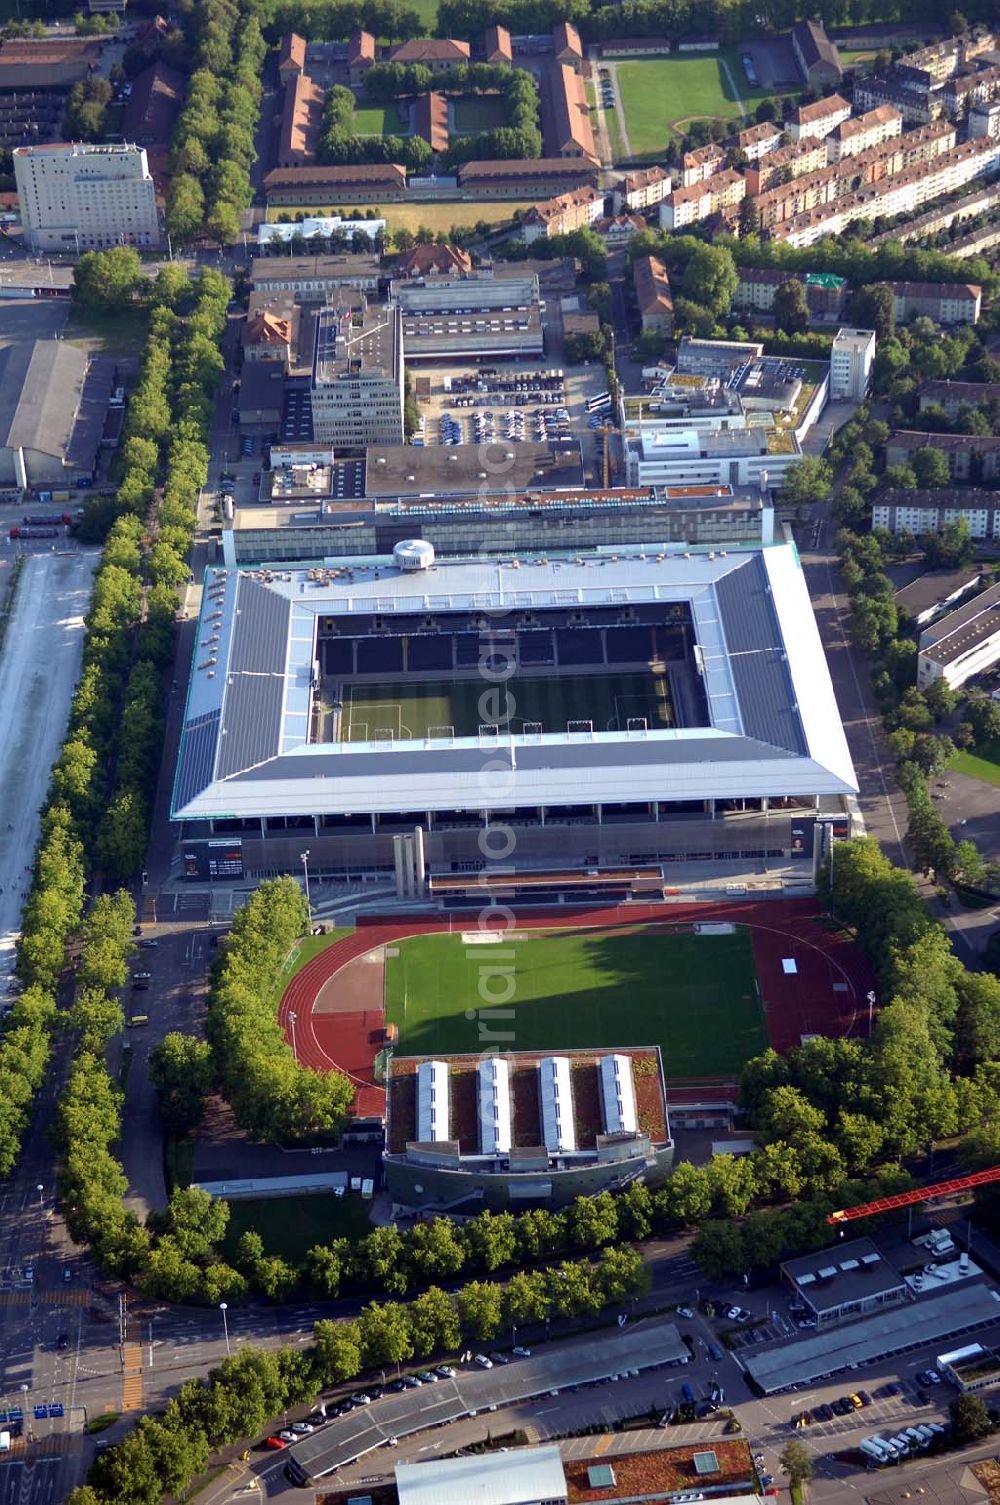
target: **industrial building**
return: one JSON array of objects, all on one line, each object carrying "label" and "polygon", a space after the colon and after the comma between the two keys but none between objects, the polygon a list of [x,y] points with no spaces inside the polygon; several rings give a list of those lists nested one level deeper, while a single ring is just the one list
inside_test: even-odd
[{"label": "industrial building", "polygon": [[[673,1156],[659,1048],[601,1052],[575,1050],[545,1054],[517,1051],[475,1057],[449,1056],[437,1059],[393,1056],[388,1069],[386,1135],[382,1170],[395,1210],[443,1208],[469,1196],[494,1209],[531,1205],[563,1206],[575,1197],[621,1187],[636,1179],[660,1180],[671,1170]],[[580,1118],[575,1105],[582,1089],[600,1103],[600,1122]],[[634,1063],[641,1067],[643,1129],[640,1124]],[[518,1136],[515,1144],[512,1118],[517,1103]]]},{"label": "industrial building", "polygon": [[0,484],[19,487],[62,486],[79,476],[93,477],[112,392],[114,367],[110,360],[90,359],[85,351],[66,341],[41,340],[9,345],[0,351]]},{"label": "industrial building", "polygon": [[529,359],[544,354],[544,338],[537,276],[496,279],[489,273],[457,277],[407,278],[392,282],[390,298],[399,305],[405,361],[490,358]]},{"label": "industrial building", "polygon": [[958,688],[975,675],[989,669],[1000,660],[1000,585],[994,585],[922,631],[918,644],[917,683],[919,688],[924,688],[940,678],[952,689]]},{"label": "industrial building", "polygon": [[780,1268],[781,1278],[789,1290],[792,1300],[808,1311],[819,1330],[883,1308],[900,1304],[909,1297],[906,1282],[869,1238],[859,1238],[822,1251],[785,1262]]},{"label": "industrial building", "polygon": [[[308,830],[316,871],[394,871],[393,836],[423,827],[428,875],[482,867],[484,833],[516,813],[518,865],[585,868],[626,861],[741,860],[799,855],[791,833],[820,808],[843,816],[857,785],[800,564],[792,546],[678,549],[656,553],[634,546],[609,555],[436,560],[429,543],[401,543],[390,557],[327,559],[322,566],[208,571],[173,789],[172,816],[188,838],[223,835],[239,847],[247,871],[276,871],[298,865],[302,831]],[[517,684],[528,684],[539,710],[537,721],[483,728],[468,695],[498,631]],[[372,685],[388,683],[408,702],[390,713],[395,729],[354,711]],[[659,687],[607,715],[607,680],[628,673],[642,687],[653,674]],[[436,702],[424,732],[409,726],[404,711],[420,714],[421,683]],[[591,720],[566,722],[561,684],[571,678],[578,718],[594,703]],[[505,773],[482,786],[483,761]]]},{"label": "industrial building", "polygon": [[26,244],[37,251],[77,252],[123,244],[153,249],[161,243],[154,182],[148,166],[146,149],[136,145],[53,144],[16,148],[13,154],[14,172]]},{"label": "industrial building", "polygon": [[325,307],[317,318],[311,387],[312,429],[315,440],[332,444],[337,450],[362,448],[375,444],[401,444],[403,440],[403,347],[399,307],[392,305],[367,307],[358,318]]}]

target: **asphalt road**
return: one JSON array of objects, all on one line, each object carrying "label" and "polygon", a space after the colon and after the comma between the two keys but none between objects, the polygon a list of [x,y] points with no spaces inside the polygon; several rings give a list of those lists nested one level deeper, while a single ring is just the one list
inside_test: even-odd
[{"label": "asphalt road", "polygon": [[21,903],[30,881],[29,871],[39,830],[38,812],[46,793],[52,763],[59,749],[80,664],[84,634],[83,621],[98,555],[96,551],[45,552],[26,556],[0,662],[0,974],[12,968],[14,943],[19,929]]}]

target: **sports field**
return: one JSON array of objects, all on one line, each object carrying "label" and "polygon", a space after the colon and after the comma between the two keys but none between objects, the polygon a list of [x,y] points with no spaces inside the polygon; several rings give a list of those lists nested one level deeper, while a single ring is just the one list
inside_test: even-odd
[{"label": "sports field", "polygon": [[648,925],[625,932],[576,928],[518,933],[496,945],[474,944],[460,934],[437,934],[408,938],[387,949],[385,984],[387,1021],[398,1025],[400,1054],[477,1053],[484,1049],[529,1050],[660,1045],[666,1078],[731,1075],[768,1044],[749,935],[743,928],[728,934],[669,933]]},{"label": "sports field", "polygon": [[738,48],[722,48],[718,52],[620,61],[615,63],[633,160],[662,153],[673,132],[681,136],[693,119],[734,121],[749,113],[758,100],[781,92],[752,86],[746,80]]},{"label": "sports field", "polygon": [[435,728],[438,735],[477,736],[482,724],[497,724],[498,716],[506,716],[501,729],[521,733],[527,722],[547,732],[565,732],[570,722],[591,722],[594,731],[628,730],[630,721],[644,719],[651,730],[673,726],[668,679],[650,673],[616,674],[511,679],[506,683],[506,704],[501,691],[479,677],[449,683],[412,681],[377,684],[348,684],[343,687],[336,740],[350,742],[385,739],[408,740],[424,738]]}]

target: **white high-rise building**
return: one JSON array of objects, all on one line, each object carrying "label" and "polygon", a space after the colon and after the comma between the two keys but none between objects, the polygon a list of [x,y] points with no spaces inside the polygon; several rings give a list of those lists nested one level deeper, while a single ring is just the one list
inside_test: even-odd
[{"label": "white high-rise building", "polygon": [[331,308],[324,308],[317,317],[311,389],[313,439],[331,444],[336,448],[358,449],[376,445],[398,445],[404,442],[404,373],[402,327],[399,306],[391,302],[383,306],[365,308],[359,323]]},{"label": "white high-rise building", "polygon": [[841,328],[833,339],[831,351],[830,372],[830,396],[832,400],[852,400],[860,403],[866,397],[875,355],[876,337],[873,330]]},{"label": "white high-rise building", "polygon": [[135,145],[96,145],[76,143],[58,143],[16,148],[13,153],[16,184],[26,244],[36,250],[79,252],[122,244],[140,247],[157,247],[160,241],[154,182],[148,167],[146,149]]}]

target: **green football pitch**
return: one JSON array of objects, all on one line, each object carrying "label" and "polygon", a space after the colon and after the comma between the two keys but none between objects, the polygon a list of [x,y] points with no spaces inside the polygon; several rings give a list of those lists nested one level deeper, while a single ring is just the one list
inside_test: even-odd
[{"label": "green football pitch", "polygon": [[477,1053],[486,1049],[536,1050],[660,1045],[666,1078],[733,1075],[748,1059],[766,1049],[768,1041],[748,932],[708,935],[666,933],[654,926],[624,932],[581,929],[523,933],[496,944],[477,944],[456,933],[411,937],[388,949],[385,976],[386,1016],[399,1029],[399,1054]]},{"label": "green football pitch", "polygon": [[627,730],[630,723],[643,718],[651,730],[673,726],[668,679],[662,675],[641,672],[624,674],[513,678],[497,688],[479,678],[442,683],[418,681],[344,685],[337,727],[337,741],[425,738],[434,728],[439,735],[476,736],[482,724],[497,724],[503,717],[502,731],[523,732],[526,723],[540,725],[544,732],[564,732],[570,722],[591,722],[594,731]]}]

